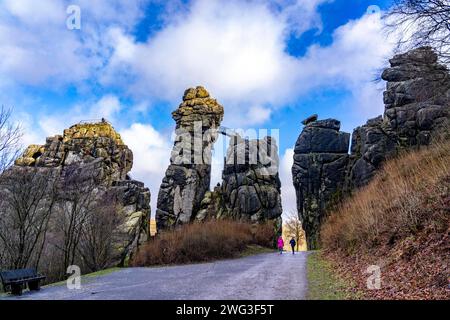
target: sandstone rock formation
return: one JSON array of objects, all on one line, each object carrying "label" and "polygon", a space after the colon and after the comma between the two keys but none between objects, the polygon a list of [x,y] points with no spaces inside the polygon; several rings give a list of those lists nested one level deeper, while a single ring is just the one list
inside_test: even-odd
[{"label": "sandstone rock formation", "polygon": [[104,158],[102,164],[104,177],[110,183],[117,180],[125,180],[128,173],[131,169],[133,161],[133,156],[132,152],[122,141],[120,136],[108,122],[105,121],[96,123],[83,123],[77,124],[64,131],[63,135],[57,135],[53,137],[47,137],[45,145],[30,145],[25,151],[22,156],[15,161],[15,165],[20,166],[54,167],[65,166],[75,163],[88,163],[99,158]]},{"label": "sandstone rock formation", "polygon": [[294,163],[292,168],[293,182],[296,190],[298,214],[306,234],[308,248],[317,248],[319,231],[327,207],[332,200],[338,198],[343,189],[349,157],[348,153],[350,136],[348,133],[340,132],[340,122],[336,120],[332,119],[317,121],[317,116],[304,120],[305,126],[295,145],[294,154]]},{"label": "sandstone rock formation", "polygon": [[[90,175],[95,176],[95,185],[89,190],[99,195],[106,193],[113,194],[120,206],[120,214],[123,218],[123,222],[118,228],[117,236],[113,245],[116,250],[115,263],[121,264],[128,259],[137,245],[148,237],[148,220],[150,216],[150,191],[140,182],[131,180],[128,174],[132,167],[133,161],[132,151],[123,142],[120,136],[108,122],[103,120],[97,123],[79,123],[65,130],[62,136],[48,137],[44,145],[30,145],[25,151],[22,156],[15,161],[15,165],[8,172],[19,175],[23,170],[29,167],[35,167],[52,172],[63,185],[69,173],[82,177],[78,180],[88,181],[91,177],[83,177],[83,175]],[[56,212],[53,218],[57,219],[60,213]]]},{"label": "sandstone rock formation", "polygon": [[278,150],[275,140],[270,137],[252,140],[244,139],[237,135],[230,140],[222,176],[222,184],[217,186],[213,192],[208,192],[201,204],[201,209],[197,217],[200,221],[207,217],[219,219],[228,218],[258,223],[272,222],[274,226],[274,234],[281,234],[281,216],[282,212],[281,199],[281,185],[278,172],[279,165]]},{"label": "sandstone rock formation", "polygon": [[437,136],[448,130],[450,123],[449,117],[450,99],[450,75],[446,67],[438,63],[438,57],[430,47],[423,47],[396,56],[390,60],[390,66],[382,74],[382,78],[387,82],[384,94],[385,111],[383,116],[369,120],[366,125],[356,128],[352,138],[352,157],[348,190],[367,184],[385,159],[393,156],[401,149],[416,148],[428,144]]},{"label": "sandstone rock formation", "polygon": [[211,98],[209,94],[204,88],[200,87],[187,89],[184,94],[182,104],[171,114],[176,123],[176,136],[169,166],[163,179],[158,196],[156,218],[158,230],[166,229],[178,225],[193,221],[203,199],[210,186],[211,164],[211,153],[213,144],[217,137],[217,129],[222,121],[224,112],[223,108],[215,99]]},{"label": "sandstone rock formation", "polygon": [[390,60],[390,67],[383,72],[382,77],[387,83],[384,95],[385,110],[384,115],[370,120],[364,125],[355,129],[352,137],[351,154],[347,155],[348,143],[348,134],[338,132],[340,123],[336,120],[317,121],[317,114],[302,122],[305,126],[296,144],[292,172],[297,195],[297,204],[299,216],[303,222],[309,249],[318,248],[319,228],[327,208],[343,195],[368,183],[386,159],[394,156],[401,150],[419,147],[431,143],[434,139],[443,135],[449,136],[450,118],[450,75],[446,67],[438,63],[437,56],[430,47],[423,47],[396,56]]}]

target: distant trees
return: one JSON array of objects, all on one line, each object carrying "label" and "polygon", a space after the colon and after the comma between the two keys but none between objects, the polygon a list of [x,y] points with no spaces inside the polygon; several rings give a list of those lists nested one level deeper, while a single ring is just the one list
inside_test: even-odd
[{"label": "distant trees", "polygon": [[21,128],[19,124],[13,124],[11,120],[12,109],[7,109],[2,106],[0,109],[0,173],[2,173],[15,159],[18,155],[20,151],[20,140],[22,136]]},{"label": "distant trees", "polygon": [[298,217],[296,213],[290,213],[288,217],[284,223],[283,226],[285,234],[290,238],[294,238],[296,241],[296,250],[298,251],[300,246],[305,242],[305,235],[304,231],[302,227],[302,224]]},{"label": "distant trees", "polygon": [[386,24],[390,30],[400,35],[398,42],[399,48],[406,49],[410,49],[422,46],[430,46],[434,48],[444,62],[450,63],[450,0],[396,0],[391,8],[385,16]]}]

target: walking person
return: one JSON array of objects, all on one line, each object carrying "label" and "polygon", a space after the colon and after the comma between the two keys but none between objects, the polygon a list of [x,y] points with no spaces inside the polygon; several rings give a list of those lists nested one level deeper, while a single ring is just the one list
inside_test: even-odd
[{"label": "walking person", "polygon": [[284,242],[282,237],[280,236],[278,239],[277,243],[280,254],[282,254],[284,246]]},{"label": "walking person", "polygon": [[294,238],[293,237],[290,241],[290,244],[292,249],[292,253],[293,255],[295,254],[295,250],[296,242]]}]

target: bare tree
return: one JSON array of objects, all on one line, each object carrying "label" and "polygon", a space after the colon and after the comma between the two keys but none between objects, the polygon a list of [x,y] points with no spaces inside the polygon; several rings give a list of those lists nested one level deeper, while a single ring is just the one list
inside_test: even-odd
[{"label": "bare tree", "polygon": [[89,216],[86,220],[81,231],[81,237],[78,251],[85,265],[91,273],[109,267],[117,258],[115,254],[117,250],[113,246],[116,238],[120,236],[121,230],[118,228],[124,223],[124,217],[120,213],[120,206],[117,199],[113,193],[104,193],[95,206],[94,211],[95,213]]},{"label": "bare tree", "polygon": [[84,227],[95,213],[98,207],[97,201],[101,192],[99,185],[99,181],[101,172],[95,168],[95,163],[86,165],[74,164],[65,167],[62,172],[58,198],[58,211],[59,217],[55,222],[56,230],[61,236],[61,241],[54,244],[57,249],[61,250],[63,255],[62,260],[64,273],[68,266],[75,264]]},{"label": "bare tree", "polygon": [[53,211],[56,198],[56,188],[51,171],[39,168],[22,167],[20,171],[10,170],[5,171],[0,177],[0,249],[3,251],[1,257],[1,263],[3,267],[12,268],[24,268],[30,266],[38,267],[40,261],[42,252],[45,242],[49,221]]},{"label": "bare tree", "polygon": [[450,63],[450,0],[396,0],[391,8],[384,17],[387,26],[390,31],[399,34],[398,45],[399,49],[405,50],[425,46],[430,46],[434,48],[444,62]]},{"label": "bare tree", "polygon": [[305,233],[302,227],[302,224],[297,215],[298,214],[290,212],[286,221],[283,225],[284,225],[285,232],[288,237],[293,238],[296,240],[296,250],[299,251],[299,247],[305,242]]},{"label": "bare tree", "polygon": [[6,109],[2,106],[0,109],[0,173],[2,173],[5,169],[9,167],[18,155],[20,151],[20,147],[19,143],[22,136],[20,125],[11,123],[11,119],[12,109]]}]

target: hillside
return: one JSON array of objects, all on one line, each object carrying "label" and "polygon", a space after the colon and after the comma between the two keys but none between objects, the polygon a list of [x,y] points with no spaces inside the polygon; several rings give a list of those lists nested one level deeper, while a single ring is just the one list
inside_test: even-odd
[{"label": "hillside", "polygon": [[[328,218],[322,227],[321,238],[325,258],[333,264],[341,277],[356,285],[348,290],[362,292],[365,297],[377,299],[450,299],[449,285],[450,245],[449,237],[450,225],[450,143],[448,141],[405,154],[386,163],[370,184],[358,191],[345,201],[333,212],[328,213]],[[381,286],[380,290],[368,290],[367,281],[371,274],[367,272],[367,268],[374,265],[380,267]]]}]

